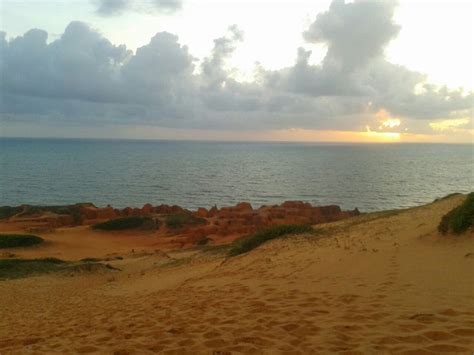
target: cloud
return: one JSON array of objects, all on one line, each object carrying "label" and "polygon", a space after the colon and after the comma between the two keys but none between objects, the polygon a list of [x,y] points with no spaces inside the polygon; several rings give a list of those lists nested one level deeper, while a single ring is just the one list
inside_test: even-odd
[{"label": "cloud", "polygon": [[443,120],[439,122],[432,122],[428,125],[435,131],[450,131],[455,132],[459,130],[465,130],[469,129],[469,119],[465,118],[460,119]]},{"label": "cloud", "polygon": [[473,111],[472,103],[474,99],[473,93],[464,93],[461,89],[451,90],[446,87],[439,87],[429,84],[425,75],[407,69],[402,66],[392,64],[384,60],[380,60],[376,61],[367,69],[365,82],[370,88],[372,92],[371,97],[374,107],[385,108],[393,114],[416,119],[426,120],[471,115]]},{"label": "cloud", "polygon": [[243,32],[239,30],[237,26],[234,25],[229,27],[226,35],[214,40],[214,46],[210,56],[204,59],[201,65],[201,73],[199,78],[201,90],[201,95],[203,103],[208,109],[219,111],[238,111],[247,112],[259,109],[262,106],[260,101],[262,88],[254,83],[240,83],[231,77],[232,68],[226,68],[226,62],[232,56],[238,45],[244,38]]},{"label": "cloud", "polygon": [[437,87],[429,84],[425,75],[388,62],[384,56],[385,46],[398,35],[399,27],[392,20],[396,2],[392,1],[379,1],[361,0],[350,3],[340,0],[334,0],[328,11],[318,14],[315,20],[303,34],[304,39],[310,43],[325,43],[329,50],[320,65],[309,65],[311,51],[303,48],[298,49],[297,60],[293,66],[275,71],[261,71],[261,78],[267,89],[304,95],[311,97],[338,97],[342,103],[349,97],[358,98],[360,102],[370,106],[370,110],[374,113],[382,109],[386,110],[395,115],[400,115],[408,118],[429,120],[435,118],[464,116],[472,114],[473,93],[464,94],[461,90],[450,90],[446,87]]},{"label": "cloud", "polygon": [[195,79],[193,75],[194,65],[194,58],[190,55],[186,46],[181,46],[178,42],[178,37],[172,34],[165,32],[160,32],[153,37],[148,45],[138,48],[136,54],[129,59],[122,67],[121,74],[121,84],[124,90],[128,94],[126,100],[141,104],[157,106],[162,108],[182,105],[181,101],[193,96],[195,89]]},{"label": "cloud", "polygon": [[110,16],[117,16],[122,14],[126,11],[144,11],[148,12],[153,11],[157,11],[163,13],[172,13],[178,11],[182,6],[182,0],[152,0],[147,2],[143,2],[139,0],[93,0],[94,5],[98,7],[96,11],[98,15],[107,17]]},{"label": "cloud", "polygon": [[156,8],[163,12],[174,12],[182,8],[182,0],[153,0],[152,3]]},{"label": "cloud", "polygon": [[227,78],[228,74],[224,68],[226,60],[232,55],[236,48],[238,43],[243,40],[243,33],[239,30],[237,26],[233,25],[228,28],[228,33],[227,35],[214,40],[214,46],[210,57],[205,58],[201,66],[203,77],[208,83],[209,87],[213,88],[221,86]]},{"label": "cloud", "polygon": [[112,16],[121,14],[130,4],[130,0],[99,0],[95,2],[98,4],[97,13],[102,16]]},{"label": "cloud", "polygon": [[310,44],[323,44],[327,46],[327,52],[320,66],[308,64],[312,52],[299,47],[295,66],[276,72],[268,73],[267,81],[276,88],[315,96],[369,96],[373,91],[367,77],[367,71],[373,61],[383,59],[384,49],[387,44],[398,35],[400,27],[394,23],[392,19],[396,5],[396,1],[386,0],[375,1],[367,0],[361,0],[346,4],[344,0],[334,0],[331,4],[329,10],[318,14],[315,20],[303,34],[303,38]]},{"label": "cloud", "polygon": [[324,66],[335,67],[339,70],[352,70],[365,64],[371,59],[383,55],[383,50],[390,40],[394,39],[401,28],[393,22],[393,16],[396,5],[396,1],[386,0],[373,1],[369,0],[357,1],[353,3],[347,3],[343,0],[334,0],[327,11],[318,15],[307,31],[303,33],[304,40],[311,43],[323,43],[327,45],[328,51],[324,61]]},{"label": "cloud", "polygon": [[[227,63],[245,37],[236,25],[230,26],[226,34],[215,39],[211,53],[199,62],[175,34],[160,32],[134,53],[122,45],[113,44],[98,32],[82,22],[71,22],[59,39],[49,42],[46,31],[33,29],[21,36],[7,40],[5,33],[0,33],[0,75],[2,82],[0,89],[0,118],[5,123],[36,121],[60,124],[67,123],[92,127],[97,124],[148,125],[176,128],[252,129],[286,129],[290,128],[364,131],[366,126],[382,130],[406,129],[410,122],[419,129],[431,130],[429,121],[472,117],[473,94],[430,85],[425,75],[388,62],[384,56],[384,47],[397,35],[399,28],[392,20],[395,3],[390,1],[376,2],[361,0],[350,3],[335,0],[327,11],[320,14],[303,34],[309,45],[322,42],[329,48],[321,64],[310,64],[311,50],[298,47],[296,62],[287,68],[271,71],[259,66],[254,81],[244,82],[237,81]],[[121,4],[107,2],[108,11],[125,11],[134,4],[124,0]],[[380,111],[386,117],[401,121],[400,125],[385,128],[380,118]]]},{"label": "cloud", "polygon": [[89,101],[106,102],[116,99],[115,86],[115,77],[120,68],[120,64],[132,53],[123,46],[115,46],[82,23],[73,21],[66,29],[63,35],[57,41],[47,44],[47,32],[40,30],[34,29],[27,32],[24,36],[16,38],[9,42],[2,56],[2,92],[26,96],[66,98]]}]

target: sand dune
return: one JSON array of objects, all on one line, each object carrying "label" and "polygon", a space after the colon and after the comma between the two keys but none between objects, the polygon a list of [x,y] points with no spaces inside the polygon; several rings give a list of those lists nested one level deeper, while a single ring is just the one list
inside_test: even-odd
[{"label": "sand dune", "polygon": [[[119,254],[125,259],[109,262],[122,271],[98,274],[50,275],[0,282],[0,353],[98,353],[102,354],[183,353],[284,353],[295,354],[324,353],[371,354],[388,353],[425,354],[457,352],[471,354],[474,347],[474,232],[460,237],[438,235],[436,228],[441,216],[460,203],[464,196],[455,196],[446,200],[413,209],[365,215],[338,222],[316,226],[322,233],[290,237],[267,243],[247,254],[226,260],[224,248],[194,249],[164,253],[154,251],[153,244],[145,235],[132,241],[124,234],[117,245],[108,239],[95,243],[92,234],[84,237],[88,247],[80,252],[71,249],[57,236],[53,238],[61,248],[37,249],[43,257],[49,252],[71,257]],[[32,256],[36,251],[25,252],[25,256]]]}]

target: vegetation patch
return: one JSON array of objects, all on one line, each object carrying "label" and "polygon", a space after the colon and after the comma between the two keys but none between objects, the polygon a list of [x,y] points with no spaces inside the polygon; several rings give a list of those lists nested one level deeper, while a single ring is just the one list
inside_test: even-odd
[{"label": "vegetation patch", "polygon": [[437,229],[443,234],[445,234],[451,231],[456,234],[460,234],[464,232],[470,228],[474,225],[474,192],[471,192],[467,197],[463,203],[459,206],[455,208],[442,217],[441,221]]},{"label": "vegetation patch", "polygon": [[67,265],[66,261],[54,258],[45,258],[41,259],[0,259],[0,279],[13,279],[54,272],[57,272],[65,269]]},{"label": "vegetation patch", "polygon": [[127,217],[110,220],[106,222],[100,223],[93,226],[92,228],[97,230],[112,231],[125,230],[134,229],[151,230],[155,230],[159,228],[160,224],[159,220],[151,217],[145,217],[136,216],[132,217]]},{"label": "vegetation patch", "polygon": [[55,258],[42,258],[38,259],[0,259],[0,280],[16,279],[52,273],[63,273],[66,275],[71,275],[83,273],[94,273],[103,272],[118,271],[120,270],[110,265],[91,261],[85,262],[70,262]]},{"label": "vegetation patch", "polygon": [[0,219],[6,219],[11,217],[23,211],[23,207],[19,206],[20,207],[1,206],[3,207],[0,207]]},{"label": "vegetation patch", "polygon": [[174,214],[166,216],[166,225],[168,228],[175,229],[180,229],[187,226],[198,225],[206,224],[206,220],[203,218],[197,217],[191,214]]},{"label": "vegetation patch", "polygon": [[8,234],[0,234],[0,249],[5,248],[11,248],[26,247],[35,245],[43,243],[45,241],[40,237],[32,235]]},{"label": "vegetation patch", "polygon": [[68,266],[64,271],[69,275],[89,273],[100,273],[112,271],[120,271],[120,269],[116,268],[109,264],[105,264],[96,262],[87,262],[83,263],[79,263]]},{"label": "vegetation patch", "polygon": [[245,253],[254,249],[267,241],[279,238],[288,235],[307,233],[311,233],[313,229],[310,225],[280,225],[256,233],[248,238],[235,242],[229,252],[229,256],[234,256]]},{"label": "vegetation patch", "polygon": [[27,205],[23,206],[24,210],[21,215],[24,216],[29,216],[42,213],[47,212],[53,213],[61,215],[72,215],[76,212],[82,207],[87,206],[95,206],[91,203],[79,203],[72,205],[62,205],[40,206],[35,206]]},{"label": "vegetation patch", "polygon": [[38,206],[26,205],[14,207],[6,206],[0,207],[0,219],[4,219],[12,217],[16,215],[19,217],[28,217],[44,213],[52,213],[60,215],[71,215],[75,224],[81,224],[83,217],[80,211],[81,207],[86,206],[95,206],[90,203],[78,203],[73,205],[42,206]]}]

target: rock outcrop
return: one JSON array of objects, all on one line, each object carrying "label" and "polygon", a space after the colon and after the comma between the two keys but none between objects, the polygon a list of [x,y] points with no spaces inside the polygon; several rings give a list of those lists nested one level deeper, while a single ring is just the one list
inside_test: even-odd
[{"label": "rock outcrop", "polygon": [[[10,218],[10,222],[18,222],[31,227],[48,228],[71,227],[78,225],[91,225],[116,218],[142,216],[152,216],[162,222],[160,228],[153,232],[158,237],[170,237],[179,242],[180,246],[187,246],[206,243],[223,244],[271,226],[287,224],[316,224],[335,221],[361,214],[358,210],[344,211],[337,205],[314,207],[310,203],[299,201],[286,201],[280,205],[263,206],[255,210],[249,202],[240,202],[235,206],[218,208],[214,206],[208,210],[204,208],[200,208],[195,211],[187,210],[179,206],[160,205],[156,207],[146,203],[142,208],[131,208],[115,209],[110,206],[99,208],[91,204],[80,204],[68,206],[41,207],[25,206],[25,212]],[[185,220],[192,221],[177,228],[171,228],[167,222],[170,216],[188,216]],[[27,208],[31,209],[29,214]]]}]

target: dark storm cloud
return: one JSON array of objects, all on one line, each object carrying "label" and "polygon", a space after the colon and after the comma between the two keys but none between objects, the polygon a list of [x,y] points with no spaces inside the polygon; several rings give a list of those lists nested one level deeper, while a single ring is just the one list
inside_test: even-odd
[{"label": "dark storm cloud", "polygon": [[[8,41],[4,33],[0,33],[0,117],[3,122],[25,121],[60,122],[68,121],[90,126],[96,123],[142,124],[188,128],[263,128],[364,129],[368,118],[381,109],[401,118],[426,119],[464,117],[472,113],[473,95],[426,84],[424,75],[388,62],[384,56],[384,48],[397,34],[399,29],[392,19],[395,4],[390,1],[371,2],[357,1],[347,4],[341,0],[333,2],[328,11],[319,14],[302,36],[310,43],[324,43],[329,48],[321,64],[310,65],[311,51],[299,47],[294,65],[277,71],[269,71],[259,66],[254,82],[239,82],[233,76],[233,70],[225,65],[243,39],[243,33],[235,26],[230,27],[225,35],[214,40],[214,46],[210,54],[199,63],[175,35],[165,32],[157,33],[149,42],[134,53],[122,45],[115,45],[84,23],[72,21],[59,39],[49,42],[46,31],[35,29]],[[115,3],[115,11],[125,10],[130,4],[124,1],[122,6]]]},{"label": "dark storm cloud", "polygon": [[97,14],[104,16],[113,16],[120,15],[126,11],[156,11],[164,13],[172,13],[182,8],[182,0],[152,0],[148,1],[134,0],[92,0],[94,5],[97,6]]}]

